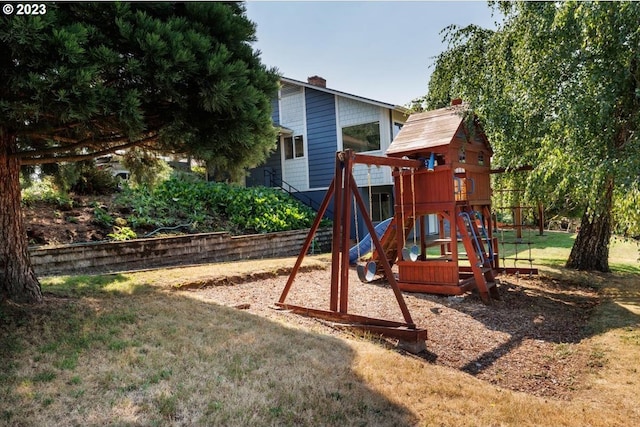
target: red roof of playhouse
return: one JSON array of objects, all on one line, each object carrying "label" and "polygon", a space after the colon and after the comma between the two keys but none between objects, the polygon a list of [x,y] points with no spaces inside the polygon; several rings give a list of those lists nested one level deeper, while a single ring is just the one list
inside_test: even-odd
[{"label": "red roof of playhouse", "polygon": [[[464,103],[421,113],[415,113],[410,116],[385,153],[389,156],[397,157],[451,144],[459,130],[464,124],[467,107]],[[482,129],[479,124],[475,121],[476,133],[489,150],[492,150]],[[467,131],[467,139],[471,138]]]}]

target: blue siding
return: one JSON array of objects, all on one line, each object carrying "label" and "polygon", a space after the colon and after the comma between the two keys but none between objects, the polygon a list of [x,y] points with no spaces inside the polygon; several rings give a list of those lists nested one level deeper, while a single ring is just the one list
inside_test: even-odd
[{"label": "blue siding", "polygon": [[335,154],[337,150],[336,119],[335,101],[334,95],[312,89],[307,87],[305,94],[309,167],[309,182],[310,188],[328,187],[333,178],[335,166]]},{"label": "blue siding", "polygon": [[279,99],[275,98],[271,100],[272,110],[272,120],[274,124],[275,125],[280,125],[279,106],[278,100]]},{"label": "blue siding", "polygon": [[[258,167],[249,170],[249,173],[246,179],[246,184],[248,187],[261,186],[272,186],[277,187],[281,185],[282,181],[281,148],[278,140],[275,151],[271,153],[271,154],[264,164]],[[280,124],[279,107],[278,99],[274,98],[271,102],[272,110],[272,119],[274,126],[278,126]]]},{"label": "blue siding", "polygon": [[279,141],[274,152],[273,151],[264,164],[258,167],[249,170],[249,173],[246,179],[246,186],[250,187],[259,186],[264,186],[279,187],[282,182],[281,151]]}]

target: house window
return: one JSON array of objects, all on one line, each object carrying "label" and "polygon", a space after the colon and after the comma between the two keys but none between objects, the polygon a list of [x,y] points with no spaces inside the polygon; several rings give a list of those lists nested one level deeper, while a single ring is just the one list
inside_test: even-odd
[{"label": "house window", "polygon": [[392,216],[391,207],[391,197],[390,193],[384,192],[380,193],[372,193],[371,196],[372,197],[371,206],[372,209],[371,216],[372,221],[377,222],[384,221]]},{"label": "house window", "polygon": [[299,158],[304,156],[304,149],[303,136],[299,135],[292,137],[284,137],[284,143],[285,159],[290,159]]},{"label": "house window", "polygon": [[378,150],[380,149],[380,126],[378,121],[369,123],[352,126],[344,127],[342,129],[343,149],[351,149],[356,152],[362,152]]},{"label": "house window", "polygon": [[484,154],[482,151],[478,153],[478,165],[484,165]]}]

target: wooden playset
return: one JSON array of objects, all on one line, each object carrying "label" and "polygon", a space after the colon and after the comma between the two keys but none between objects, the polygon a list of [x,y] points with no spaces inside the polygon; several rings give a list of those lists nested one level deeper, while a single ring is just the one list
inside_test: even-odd
[{"label": "wooden playset", "polygon": [[[414,352],[423,350],[426,331],[416,327],[407,308],[401,291],[459,295],[475,289],[486,304],[499,297],[495,280],[499,262],[497,240],[493,236],[490,175],[492,150],[476,118],[468,113],[459,101],[449,107],[411,115],[386,152],[386,157],[364,155],[348,150],[336,154],[335,175],[277,305],[298,313],[348,324],[354,327],[397,338],[402,346]],[[361,214],[372,241],[372,257],[366,264],[356,266],[361,281],[371,281],[378,275],[383,275],[391,287],[404,317],[404,323],[348,314],[349,253],[352,221],[357,212]],[[286,299],[305,255],[309,249],[321,219],[332,200],[334,208],[330,301],[328,311],[286,304]],[[378,238],[353,176],[352,169],[355,164],[393,167],[395,204],[393,218],[382,236]],[[430,215],[437,217],[438,235],[427,235],[424,225]],[[391,269],[395,263],[398,271],[397,279]],[[413,247],[407,247],[407,241],[413,238]]]}]

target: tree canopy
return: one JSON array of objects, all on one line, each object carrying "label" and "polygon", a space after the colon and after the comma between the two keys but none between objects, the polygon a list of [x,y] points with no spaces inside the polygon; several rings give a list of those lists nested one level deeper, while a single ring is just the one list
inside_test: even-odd
[{"label": "tree canopy", "polygon": [[608,271],[608,246],[612,231],[628,235],[640,235],[640,214],[637,208],[640,197],[640,72],[640,30],[640,2],[498,2],[492,6],[505,17],[496,32],[472,26],[464,28],[449,27],[444,31],[450,47],[438,57],[429,85],[429,93],[420,100],[427,108],[442,107],[452,98],[461,97],[467,101],[482,120],[495,152],[494,165],[510,168],[526,164],[536,167],[526,178],[527,198],[538,200],[558,210],[564,209],[582,216],[581,229],[567,264],[572,268]]},{"label": "tree canopy", "polygon": [[14,299],[39,300],[40,291],[29,265],[24,232],[19,213],[19,187],[17,169],[22,165],[80,161],[129,147],[189,153],[231,173],[263,161],[274,146],[275,132],[271,122],[271,97],[276,94],[279,77],[275,69],[267,69],[251,46],[255,38],[255,25],[246,18],[242,3],[205,2],[169,3],[146,3],[96,2],[92,3],[46,3],[46,14],[34,16],[3,15],[0,19],[0,127],[0,185],[2,201],[0,211],[0,280],[4,295]]},{"label": "tree canopy", "polygon": [[244,16],[244,6],[236,3],[108,3],[50,3],[44,16],[3,16],[0,37],[3,53],[0,74],[3,84],[0,94],[0,124],[4,130],[18,135],[16,153],[22,164],[36,164],[74,160],[140,144],[153,148],[192,152],[206,158],[223,158],[228,167],[248,166],[262,159],[274,142],[270,116],[270,99],[277,89],[278,77],[274,70],[267,70],[249,43],[255,40],[255,25]]}]

